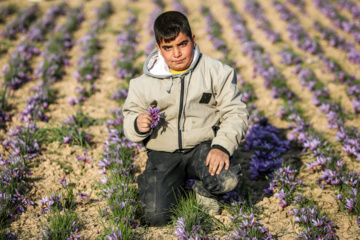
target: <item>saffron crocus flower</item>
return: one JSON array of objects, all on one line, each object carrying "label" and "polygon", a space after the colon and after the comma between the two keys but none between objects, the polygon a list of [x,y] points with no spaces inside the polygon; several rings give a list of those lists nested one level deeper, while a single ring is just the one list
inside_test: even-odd
[{"label": "saffron crocus flower", "polygon": [[28,206],[31,207],[29,206],[34,205],[34,202],[29,199],[25,197],[24,198],[22,202]]},{"label": "saffron crocus flower", "polygon": [[79,103],[79,101],[71,97],[68,99],[69,106],[70,105],[72,106],[75,105]]},{"label": "saffron crocus flower", "polygon": [[109,166],[111,163],[108,159],[104,158],[104,159],[99,161],[99,169],[105,168]]},{"label": "saffron crocus flower", "polygon": [[346,211],[350,212],[353,211],[355,203],[353,199],[346,198],[346,207],[345,205]]},{"label": "saffron crocus flower", "polygon": [[108,179],[107,176],[103,176],[105,177],[103,178],[99,181],[100,186],[102,184],[107,184]]},{"label": "saffron crocus flower", "polygon": [[279,205],[283,208],[285,208],[287,206],[287,202],[283,199],[281,199],[279,203]]},{"label": "saffron crocus flower", "polygon": [[71,135],[69,136],[62,137],[63,139],[63,143],[66,144],[71,144],[72,140],[72,136]]},{"label": "saffron crocus flower", "polygon": [[67,240],[76,240],[80,238],[81,236],[82,235],[77,235],[72,232],[70,234],[70,238],[67,238]]},{"label": "saffron crocus flower", "polygon": [[59,204],[60,202],[60,201],[62,194],[60,193],[59,195],[51,194],[51,196],[49,198],[49,206],[53,205],[54,203]]},{"label": "saffron crocus flower", "polygon": [[176,237],[177,236],[180,239],[187,239],[191,236],[190,235],[187,231],[186,233],[185,225],[186,227],[185,223],[185,219],[183,217],[179,217],[181,218],[178,218],[176,223],[175,225],[176,227],[174,232]]},{"label": "saffron crocus flower", "polygon": [[321,227],[324,223],[322,220],[318,219],[316,220],[312,219],[311,221],[312,221],[313,226],[317,227]]},{"label": "saffron crocus flower", "polygon": [[112,230],[114,231],[110,234],[105,236],[109,239],[107,240],[118,240],[123,239],[121,230],[115,229],[117,230]]},{"label": "saffron crocus flower", "polygon": [[83,193],[79,192],[76,194],[79,195],[79,200],[83,199],[84,200],[87,198],[88,194],[87,193]]},{"label": "saffron crocus flower", "polygon": [[338,193],[335,199],[334,197],[334,200],[339,201],[343,199],[343,195],[339,194]]},{"label": "saffron crocus flower", "polygon": [[84,157],[80,155],[77,156],[77,159],[80,161],[84,161],[82,162],[87,163],[92,164],[91,157],[90,159],[88,155],[88,151],[89,150],[85,149],[85,155]]},{"label": "saffron crocus flower", "polygon": [[283,200],[285,200],[285,199],[287,195],[284,191],[285,190],[281,189],[280,193],[275,193],[275,196]]},{"label": "saffron crocus flower", "polygon": [[147,108],[148,113],[149,111],[149,116],[152,118],[152,122],[150,126],[150,128],[155,128],[158,124],[158,123],[162,117],[161,118],[160,112],[160,108],[152,108],[150,105],[148,110]]},{"label": "saffron crocus flower", "polygon": [[18,200],[18,202],[21,198],[25,197],[19,193],[17,189],[15,189],[15,194],[13,194],[14,198]]},{"label": "saffron crocus flower", "polygon": [[63,186],[68,185],[68,183],[65,177],[61,177],[63,178],[59,178],[59,184],[62,184]]},{"label": "saffron crocus flower", "polygon": [[49,200],[48,196],[43,197],[41,200],[38,201],[44,205],[48,205],[47,204]]},{"label": "saffron crocus flower", "polygon": [[108,188],[107,190],[103,189],[103,191],[106,195],[109,199],[114,191],[112,188]]}]

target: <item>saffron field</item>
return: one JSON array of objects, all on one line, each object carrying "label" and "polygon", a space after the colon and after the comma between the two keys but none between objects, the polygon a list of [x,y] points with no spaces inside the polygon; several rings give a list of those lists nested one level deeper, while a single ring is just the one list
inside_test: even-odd
[{"label": "saffron field", "polygon": [[[355,0],[240,0],[205,1],[173,0],[138,1],[134,0],[36,1],[5,0],[0,2],[0,64],[2,68],[0,96],[0,239],[342,239],[358,239],[360,223],[360,120],[360,3]],[[142,67],[147,55],[155,46],[152,29],[153,22],[160,13],[169,10],[181,11],[188,16],[196,41],[202,53],[214,57],[235,68],[238,75],[238,84],[249,111],[249,131],[232,159],[243,166],[243,181],[235,191],[225,195],[220,201],[223,213],[211,217],[202,206],[198,206],[191,192],[174,207],[173,221],[167,226],[155,228],[142,225],[136,178],[146,167],[146,154],[141,145],[130,142],[123,134],[121,107],[126,98],[129,80],[142,73]],[[191,188],[191,179],[186,188]]]}]

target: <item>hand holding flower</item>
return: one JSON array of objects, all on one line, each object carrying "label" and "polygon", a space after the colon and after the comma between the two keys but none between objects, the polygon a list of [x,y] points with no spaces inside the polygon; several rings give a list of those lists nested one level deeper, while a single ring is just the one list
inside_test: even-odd
[{"label": "hand holding flower", "polygon": [[150,126],[153,121],[151,117],[147,114],[141,113],[143,114],[139,114],[139,116],[137,118],[136,122],[138,129],[141,133],[145,133],[149,131],[150,131]]}]

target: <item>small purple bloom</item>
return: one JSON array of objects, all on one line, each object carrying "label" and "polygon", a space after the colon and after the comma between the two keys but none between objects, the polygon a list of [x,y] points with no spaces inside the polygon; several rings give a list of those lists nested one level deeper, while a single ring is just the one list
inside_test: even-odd
[{"label": "small purple bloom", "polygon": [[83,193],[79,192],[76,194],[79,195],[79,200],[83,199],[84,200],[87,198],[88,194],[87,193]]},{"label": "small purple bloom", "polygon": [[152,119],[152,122],[150,126],[150,128],[155,128],[158,124],[158,123],[162,117],[160,114],[160,108],[152,108],[150,105],[148,110],[147,108],[148,113],[149,111],[149,115]]},{"label": "small purple bloom", "polygon": [[59,178],[59,184],[62,184],[63,186],[68,185],[68,183],[65,177],[61,177],[63,178]]},{"label": "small purple bloom", "polygon": [[77,158],[79,161],[83,161],[85,163],[93,164],[92,163],[91,159],[92,160],[88,155],[88,151],[89,150],[85,149],[85,156],[83,157],[82,155],[78,155]]},{"label": "small purple bloom", "polygon": [[81,236],[82,235],[77,235],[72,232],[70,234],[70,238],[67,238],[67,240],[76,240],[80,238]]},{"label": "small purple bloom", "polygon": [[71,144],[72,140],[72,135],[68,136],[63,137],[65,136],[61,137],[63,138],[63,143],[66,144]]}]

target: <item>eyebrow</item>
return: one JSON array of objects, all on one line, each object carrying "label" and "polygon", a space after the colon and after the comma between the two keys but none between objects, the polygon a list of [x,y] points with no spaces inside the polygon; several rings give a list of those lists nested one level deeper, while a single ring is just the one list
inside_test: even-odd
[{"label": "eyebrow", "polygon": [[[190,42],[188,41],[190,40],[185,40],[176,45],[178,46],[182,45],[182,44]],[[172,47],[168,45],[163,45],[162,48],[168,47],[168,48]]]}]

